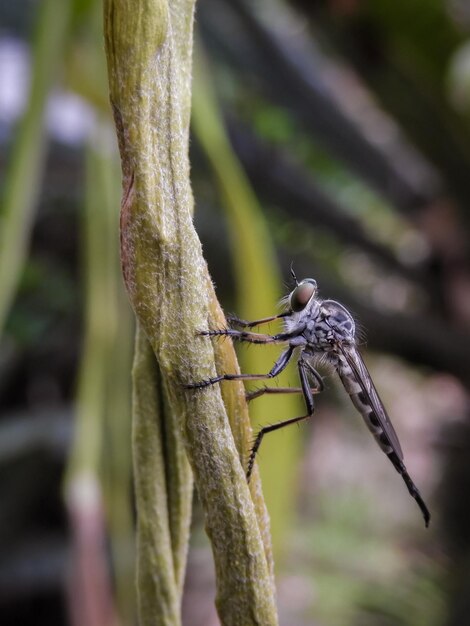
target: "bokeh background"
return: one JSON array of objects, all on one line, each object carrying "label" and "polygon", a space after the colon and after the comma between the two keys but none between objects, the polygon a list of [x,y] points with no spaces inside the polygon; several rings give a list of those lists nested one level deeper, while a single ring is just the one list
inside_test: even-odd
[{"label": "bokeh background", "polygon": [[[262,476],[272,524],[281,625],[288,626],[463,626],[470,623],[470,337],[470,11],[465,0],[197,0],[194,99],[191,156],[196,225],[224,310],[252,319],[276,313],[278,299],[292,288],[291,263],[299,277],[315,277],[323,296],[341,300],[354,314],[363,332],[362,351],[400,437],[407,466],[432,511],[431,528],[425,531],[419,510],[331,373],[325,372],[326,391],[318,397],[312,422],[271,435],[259,454]],[[133,576],[134,522],[130,441],[130,374],[134,322],[121,283],[118,254],[118,212],[122,185],[108,98],[99,0],[0,0],[0,623],[4,626],[136,624]],[[186,626],[215,626],[213,567],[201,510],[196,498],[183,612]],[[255,426],[303,412],[300,399],[261,398],[251,403]],[[276,350],[239,346],[244,371],[267,371],[276,357]],[[295,369],[287,373],[282,384],[297,385]]]}]

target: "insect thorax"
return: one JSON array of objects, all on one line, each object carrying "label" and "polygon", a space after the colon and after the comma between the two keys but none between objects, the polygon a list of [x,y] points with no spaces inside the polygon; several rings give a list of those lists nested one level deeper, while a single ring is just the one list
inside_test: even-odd
[{"label": "insect thorax", "polygon": [[307,327],[304,335],[308,343],[314,345],[317,349],[328,351],[334,348],[337,343],[355,343],[355,324],[353,318],[343,306],[335,301],[331,300],[326,300],[320,303],[318,310],[313,318],[307,322]]}]

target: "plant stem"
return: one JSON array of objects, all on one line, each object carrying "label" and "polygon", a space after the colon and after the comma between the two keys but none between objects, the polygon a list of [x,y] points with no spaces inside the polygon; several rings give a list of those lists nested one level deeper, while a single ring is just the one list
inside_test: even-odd
[{"label": "plant stem", "polygon": [[[165,412],[169,427],[181,433],[206,517],[206,528],[212,544],[217,576],[217,606],[222,625],[277,625],[270,555],[266,545],[266,513],[253,503],[219,389],[209,389],[199,393],[184,389],[184,384],[215,374],[214,353],[210,341],[197,335],[197,331],[215,323],[213,292],[199,241],[192,223],[192,197],[189,178],[188,146],[193,0],[154,1],[105,0],[105,33],[111,99],[118,133],[124,178],[124,193],[121,215],[121,257],[126,285],[141,327],[151,345],[157,361],[167,405]],[[233,421],[245,421],[245,433],[249,428],[241,388],[235,385],[231,405],[234,412]],[[137,498],[138,514],[148,513],[159,518],[159,511],[149,511],[145,499]],[[151,479],[151,467],[143,467],[142,471]],[[148,598],[140,596],[141,616],[143,603]],[[159,606],[155,602],[154,614],[158,616]],[[161,575],[154,569],[150,569],[153,576]],[[149,546],[153,553],[159,546]]]}]

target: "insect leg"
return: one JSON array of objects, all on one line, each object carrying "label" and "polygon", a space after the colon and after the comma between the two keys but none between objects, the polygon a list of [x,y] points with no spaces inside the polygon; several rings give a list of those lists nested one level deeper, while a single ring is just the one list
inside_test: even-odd
[{"label": "insect leg", "polygon": [[[267,386],[246,393],[246,400],[251,401],[261,396],[266,394],[270,395],[279,394],[286,394],[303,393],[303,389],[300,387],[265,387]],[[312,394],[318,393],[322,390],[317,387],[311,387]]]},{"label": "insect leg", "polygon": [[260,380],[274,378],[284,370],[288,363],[294,351],[294,347],[289,346],[280,356],[274,364],[271,370],[265,374],[224,374],[198,382],[185,385],[186,388],[203,388],[214,384],[224,380]]},{"label": "insect leg", "polygon": [[298,367],[301,383],[301,389],[304,395],[308,413],[305,415],[287,419],[261,428],[257,435],[249,456],[247,467],[247,481],[249,481],[252,473],[255,459],[263,438],[266,434],[272,432],[289,425],[308,419],[314,413],[314,405],[312,389],[309,384],[307,371],[308,373],[310,371],[304,360],[300,359],[298,363]]},{"label": "insect leg", "polygon": [[280,314],[252,321],[241,320],[235,316],[231,316],[227,317],[227,321],[232,325],[245,328],[251,328],[257,326],[274,321],[281,318],[285,317],[291,314],[289,311],[287,311]]},{"label": "insect leg", "polygon": [[316,385],[315,389],[316,389],[318,393],[324,391],[324,384],[322,376],[319,373],[308,361],[303,361],[303,363],[308,370],[308,371],[313,377],[315,379]]},{"label": "insect leg", "polygon": [[[300,387],[266,387],[266,386],[247,393],[246,396],[247,401],[253,400],[265,394],[282,394],[303,393],[303,389]],[[308,372],[314,379],[314,385],[310,384],[310,389],[312,394],[316,394],[322,392],[324,389],[324,385],[322,377],[312,365],[307,361],[303,361],[303,365],[307,368]]]},{"label": "insect leg", "polygon": [[275,335],[263,334],[237,330],[229,328],[223,329],[218,329],[202,331],[198,335],[205,336],[229,336],[235,339],[252,343],[262,344],[284,342],[289,340],[303,332],[304,328],[300,326],[294,333],[280,333]]}]

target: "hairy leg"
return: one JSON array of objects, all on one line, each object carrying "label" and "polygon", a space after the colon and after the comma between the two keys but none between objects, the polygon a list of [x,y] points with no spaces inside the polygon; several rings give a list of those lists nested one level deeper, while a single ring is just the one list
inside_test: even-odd
[{"label": "hairy leg", "polygon": [[264,374],[224,374],[211,378],[193,383],[190,383],[184,386],[189,389],[200,389],[215,384],[224,380],[260,380],[273,378],[282,372],[287,365],[293,353],[294,348],[290,346],[285,350],[283,351],[269,372]]},{"label": "hairy leg", "polygon": [[310,370],[306,362],[300,359],[298,365],[299,374],[301,382],[301,388],[306,403],[307,411],[306,415],[290,418],[262,428],[257,435],[249,456],[247,467],[247,480],[249,481],[252,473],[256,455],[262,442],[264,436],[269,433],[280,429],[295,423],[308,419],[314,413],[314,403],[312,390],[309,383],[308,376]]},{"label": "hairy leg", "polygon": [[251,328],[274,321],[278,319],[281,319],[291,314],[289,311],[287,311],[280,314],[252,321],[241,320],[235,316],[230,316],[226,318],[229,324],[244,328]]}]

